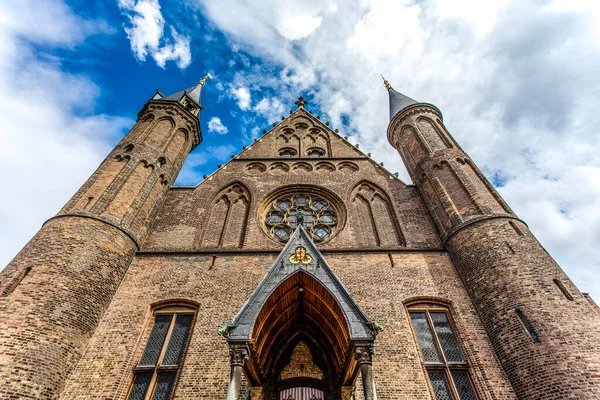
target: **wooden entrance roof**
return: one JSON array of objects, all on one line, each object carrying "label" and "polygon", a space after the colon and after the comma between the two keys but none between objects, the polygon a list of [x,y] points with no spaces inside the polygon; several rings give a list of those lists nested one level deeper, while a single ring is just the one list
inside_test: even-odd
[{"label": "wooden entrance roof", "polygon": [[261,382],[268,373],[280,347],[291,336],[300,330],[308,332],[332,352],[330,359],[336,375],[344,382],[355,378],[355,363],[351,356],[354,344],[374,341],[374,335],[371,329],[371,322],[353,299],[324,259],[304,229],[300,227],[295,232],[265,277],[232,322],[229,337],[229,342],[245,342],[249,344],[251,352],[247,367],[251,381]]}]

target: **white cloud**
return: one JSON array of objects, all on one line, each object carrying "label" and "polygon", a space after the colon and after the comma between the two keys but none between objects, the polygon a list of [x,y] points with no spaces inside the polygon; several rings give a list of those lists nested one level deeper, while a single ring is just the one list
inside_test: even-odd
[{"label": "white cloud", "polygon": [[124,29],[130,41],[131,48],[136,58],[141,61],[145,61],[148,55],[152,56],[159,67],[165,68],[166,61],[173,60],[181,70],[189,66],[191,62],[190,41],[189,37],[179,34],[174,28],[170,27],[170,38],[165,38],[164,34],[165,22],[158,0],[118,0],[119,6],[124,14],[128,17],[131,26]]},{"label": "white cloud", "polygon": [[236,89],[231,88],[230,92],[237,100],[238,105],[241,110],[247,110],[250,108],[251,100],[251,95],[249,89],[245,87],[240,87]]},{"label": "white cloud", "polygon": [[277,98],[271,98],[265,97],[258,102],[253,109],[254,112],[261,116],[265,118],[270,122],[274,122],[280,120],[280,117],[285,114],[285,107],[281,101]]},{"label": "white cloud", "polygon": [[[176,185],[196,185],[204,179],[194,168],[210,163],[218,164],[215,161],[226,162],[234,152],[236,148],[232,145],[228,144],[226,145],[209,146],[198,151],[191,153],[186,160],[184,165],[176,181]],[[216,164],[214,169],[216,170]]]},{"label": "white cloud", "polygon": [[90,34],[107,31],[105,24],[79,19],[62,1],[52,0],[41,2],[20,1],[0,3],[0,17],[11,21],[8,25],[0,22],[0,85],[2,92],[0,99],[0,170],[11,172],[4,174],[3,185],[11,191],[0,198],[0,268],[4,267],[41,226],[42,222],[56,214],[81,185],[94,171],[120,136],[123,128],[132,125],[134,121],[107,115],[90,116],[100,89],[85,77],[64,72],[60,68],[60,59],[54,58],[50,61],[40,61],[39,54],[33,52],[30,42],[52,47],[71,48],[77,46]]},{"label": "white cloud", "polygon": [[224,135],[224,134],[228,133],[228,128],[224,125],[222,123],[219,117],[213,117],[209,120],[208,124],[209,132],[214,132],[220,135]]},{"label": "white cloud", "polygon": [[[583,0],[556,0],[539,4],[509,0],[447,2],[443,0],[416,2],[409,0],[366,0],[318,4],[269,1],[267,7],[257,0],[200,0],[203,12],[230,38],[234,45],[281,67],[283,72],[277,81],[264,76],[264,71],[247,68],[236,75],[236,83],[254,82],[253,92],[268,88],[279,95],[261,99],[251,110],[273,122],[293,103],[293,97],[310,93],[336,126],[348,117],[351,125],[340,128],[344,133],[357,138],[363,148],[407,180],[408,176],[396,151],[387,143],[386,134],[388,119],[387,96],[378,73],[383,73],[397,89],[418,100],[435,103],[442,111],[449,130],[488,176],[501,175],[506,181],[500,192],[583,291],[590,291],[596,299],[600,299],[600,281],[593,278],[600,273],[600,254],[595,251],[600,238],[600,159],[596,156],[600,143],[600,116],[595,109],[600,78],[600,42],[599,3]],[[311,21],[297,29],[294,17]]]}]

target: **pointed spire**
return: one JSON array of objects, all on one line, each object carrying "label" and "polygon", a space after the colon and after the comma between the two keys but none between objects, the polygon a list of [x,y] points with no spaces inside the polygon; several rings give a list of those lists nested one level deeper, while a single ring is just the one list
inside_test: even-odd
[{"label": "pointed spire", "polygon": [[[195,109],[195,115],[200,110],[204,108],[201,103],[201,95],[202,89],[206,82],[208,77],[212,79],[211,74],[207,74],[194,86],[185,90],[180,91],[176,93],[165,97],[159,98],[160,100],[173,101],[178,102],[182,104],[190,109]],[[158,93],[162,96],[163,93],[157,92]],[[157,99],[157,95],[152,99]],[[190,107],[187,105],[190,104]]]},{"label": "pointed spire", "polygon": [[418,104],[419,102],[403,94],[398,92],[392,88],[391,84],[382,76],[385,86],[389,93],[390,119],[391,120],[401,111],[405,108],[409,106],[414,104]]}]

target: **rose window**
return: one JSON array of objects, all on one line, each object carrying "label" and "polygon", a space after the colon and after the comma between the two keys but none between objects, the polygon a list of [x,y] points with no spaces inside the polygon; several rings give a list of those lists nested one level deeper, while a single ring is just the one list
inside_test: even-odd
[{"label": "rose window", "polygon": [[335,234],[338,227],[338,216],[336,210],[330,202],[323,197],[317,195],[305,193],[294,193],[280,196],[270,203],[265,212],[264,217],[265,226],[267,231],[272,238],[280,242],[285,242],[289,239],[300,221],[306,230],[312,238],[314,242],[319,243],[325,242]]}]

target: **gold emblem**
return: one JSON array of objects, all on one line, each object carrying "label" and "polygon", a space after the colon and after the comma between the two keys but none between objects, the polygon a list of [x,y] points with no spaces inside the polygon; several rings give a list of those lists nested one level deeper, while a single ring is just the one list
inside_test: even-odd
[{"label": "gold emblem", "polygon": [[291,255],[289,259],[293,264],[297,264],[300,262],[304,263],[302,264],[307,264],[311,262],[312,258],[309,254],[306,253],[306,249],[303,247],[297,247],[294,254]]}]

